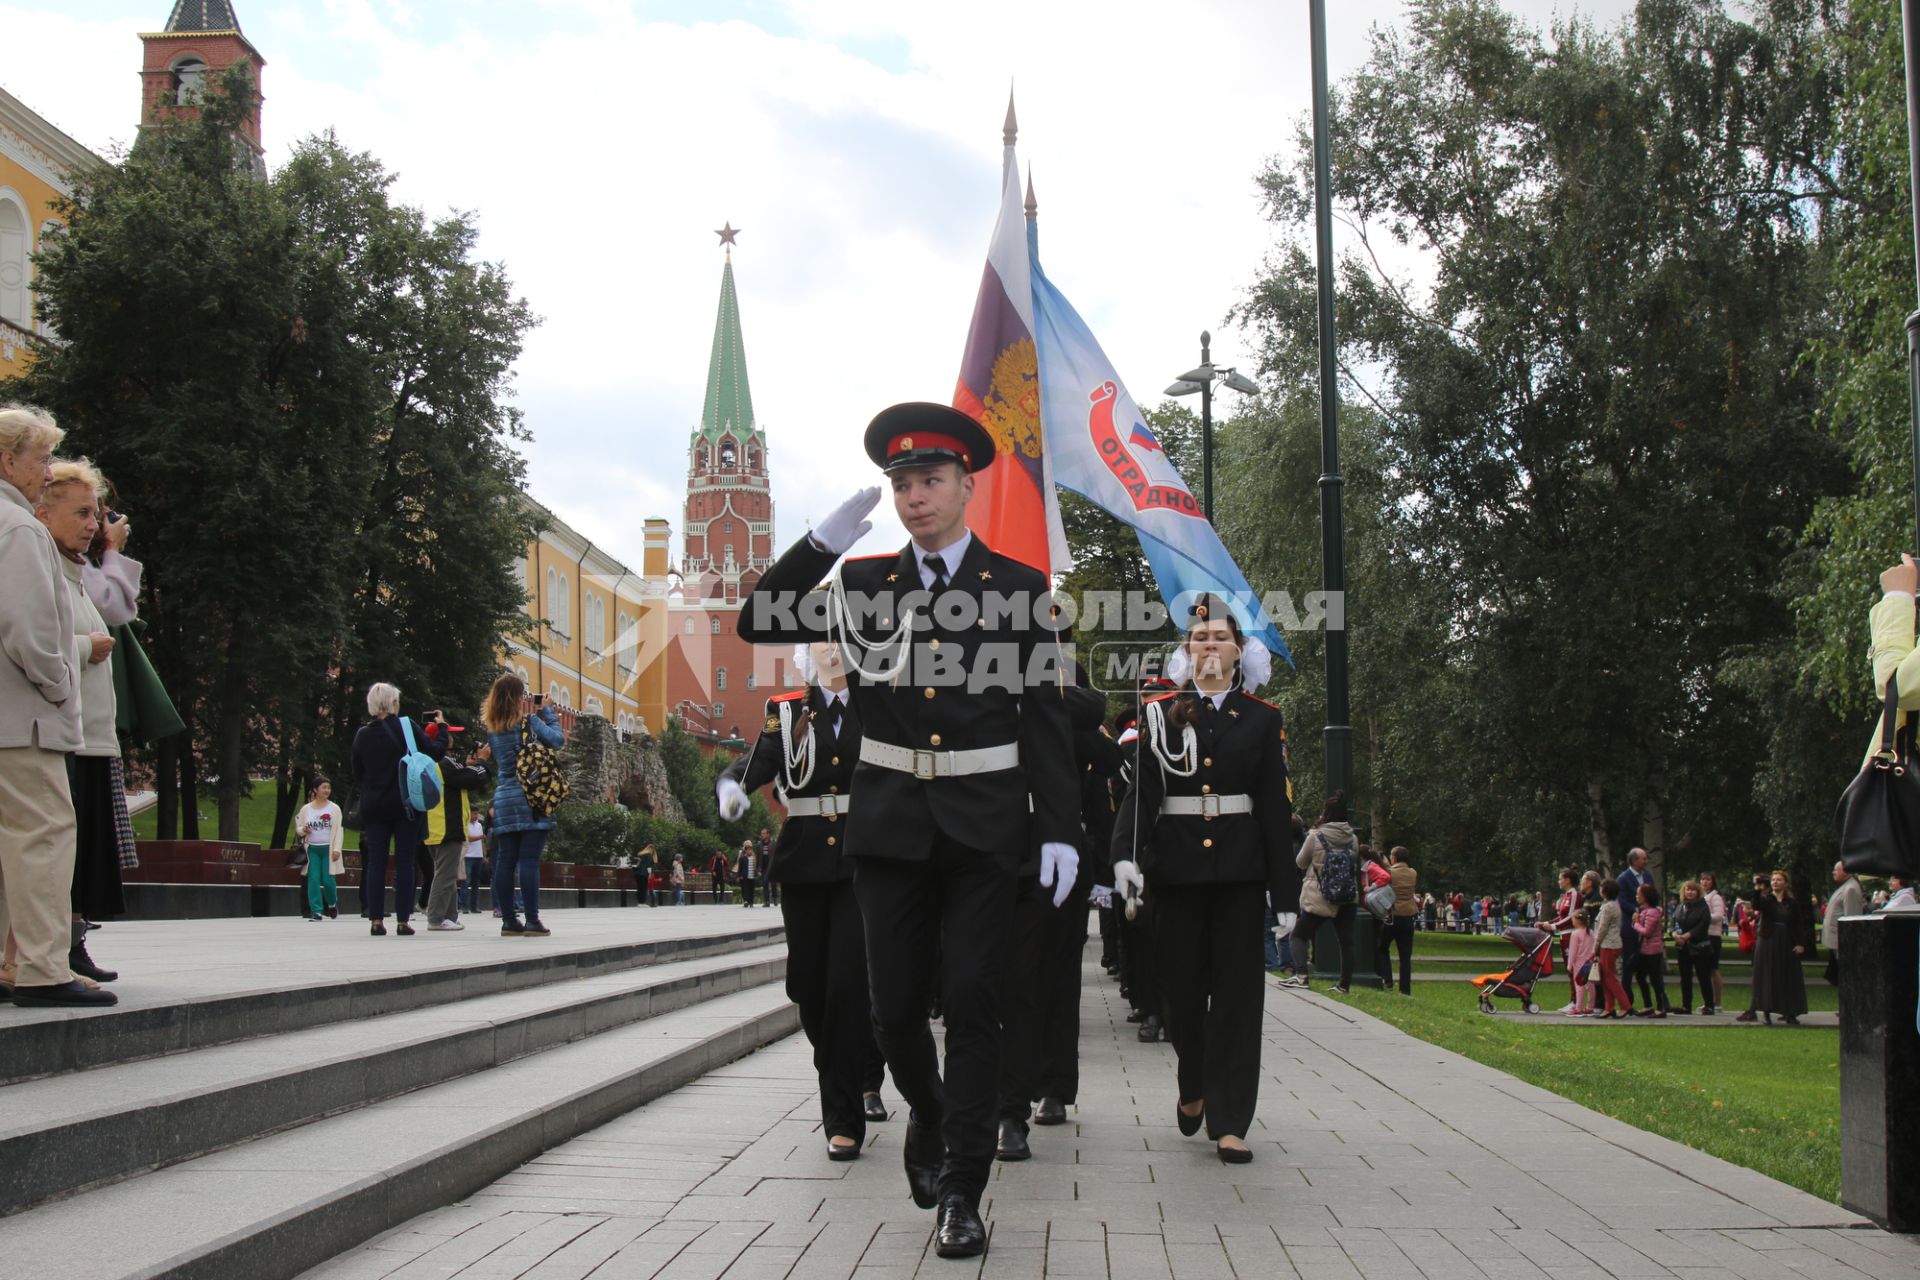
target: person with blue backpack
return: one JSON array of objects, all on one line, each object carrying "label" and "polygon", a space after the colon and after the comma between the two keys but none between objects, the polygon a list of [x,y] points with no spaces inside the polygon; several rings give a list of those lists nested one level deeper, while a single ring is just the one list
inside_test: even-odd
[{"label": "person with blue backpack", "polygon": [[[1354,964],[1354,919],[1359,897],[1360,862],[1355,834],[1350,824],[1344,791],[1336,789],[1326,797],[1319,823],[1308,834],[1294,860],[1304,875],[1299,897],[1301,909],[1294,936],[1297,960],[1302,956],[1302,946],[1311,946],[1322,924],[1331,920],[1340,951],[1340,980],[1334,991],[1345,995],[1350,988]],[[1308,985],[1305,961],[1301,960],[1301,986]],[[1317,949],[1313,960],[1318,968]]]},{"label": "person with blue backpack", "polygon": [[425,813],[440,801],[438,759],[444,752],[444,740],[431,740],[409,719],[399,715],[400,689],[389,683],[376,683],[368,688],[366,701],[371,720],[356,732],[351,751],[355,790],[354,809],[360,825],[363,866],[362,912],[371,919],[370,936],[386,936],[386,875],[390,855],[394,868],[396,931],[401,937],[415,934],[410,922],[415,899],[415,860]]}]

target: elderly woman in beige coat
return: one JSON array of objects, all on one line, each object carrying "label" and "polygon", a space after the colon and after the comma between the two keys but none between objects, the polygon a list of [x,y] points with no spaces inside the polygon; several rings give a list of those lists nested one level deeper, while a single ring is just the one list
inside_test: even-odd
[{"label": "elderly woman in beige coat", "polygon": [[36,505],[36,515],[49,531],[59,552],[73,611],[75,663],[81,674],[82,745],[67,757],[67,771],[76,824],[75,851],[71,891],[72,920],[69,966],[77,977],[97,982],[113,982],[119,973],[99,967],[89,955],[86,944],[87,920],[106,920],[125,912],[120,865],[121,851],[116,808],[125,804],[113,766],[121,755],[116,724],[116,699],[109,659],[115,644],[85,582],[86,552],[99,530],[99,498],[105,486],[98,471],[88,462],[56,459]]},{"label": "elderly woman in beige coat", "polygon": [[76,982],[67,961],[71,945],[70,900],[75,826],[64,755],[84,746],[81,722],[81,677],[75,662],[73,608],[54,543],[33,509],[51,473],[52,452],[63,436],[48,414],[19,406],[0,407],[0,599],[6,602],[0,610],[0,927],[18,953],[11,980],[15,1005],[113,1005],[114,995]]}]

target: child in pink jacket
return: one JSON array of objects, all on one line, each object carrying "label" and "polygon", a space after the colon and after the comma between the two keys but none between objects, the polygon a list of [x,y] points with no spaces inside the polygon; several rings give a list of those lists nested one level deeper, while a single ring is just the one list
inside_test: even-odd
[{"label": "child in pink jacket", "polygon": [[1567,939],[1567,964],[1575,987],[1575,1007],[1571,1016],[1591,1016],[1594,1011],[1593,1004],[1595,985],[1589,966],[1595,957],[1596,947],[1589,912],[1577,909],[1571,917],[1573,928]]}]

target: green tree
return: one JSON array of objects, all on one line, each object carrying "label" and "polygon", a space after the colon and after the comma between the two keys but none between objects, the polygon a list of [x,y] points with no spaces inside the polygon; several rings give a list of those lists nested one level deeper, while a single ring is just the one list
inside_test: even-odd
[{"label": "green tree", "polygon": [[[1805,170],[1811,135],[1825,111],[1810,106],[1813,15],[1786,3],[1742,23],[1705,0],[1647,0],[1614,32],[1570,19],[1543,36],[1488,0],[1414,0],[1404,31],[1378,31],[1368,62],[1342,85],[1335,110],[1334,197],[1355,248],[1341,264],[1340,335],[1347,399],[1378,410],[1388,502],[1406,529],[1397,544],[1443,596],[1453,711],[1476,750],[1459,785],[1498,796],[1492,845],[1544,866],[1588,842],[1592,861],[1615,863],[1629,841],[1703,858],[1762,848],[1769,833],[1752,784],[1764,749],[1739,686],[1718,678],[1729,657],[1788,626],[1775,578],[1815,500],[1842,485],[1835,449],[1810,425],[1817,384],[1800,355],[1822,327],[1825,258],[1817,233],[1824,192]],[[1303,131],[1294,154],[1262,175],[1273,218],[1293,230],[1244,308],[1262,330],[1269,373],[1285,387],[1311,378],[1315,338],[1309,145]],[[1382,266],[1410,248],[1426,255],[1433,278],[1419,282]]]},{"label": "green tree", "polygon": [[532,525],[514,490],[522,468],[510,445],[525,434],[502,398],[530,315],[496,266],[470,261],[474,228],[464,216],[434,222],[387,199],[390,179],[370,157],[346,153],[330,138],[310,139],[272,182],[263,181],[232,137],[253,87],[236,68],[194,117],[152,127],[125,161],[81,173],[60,212],[63,228],[36,260],[41,308],[62,336],[9,393],[48,405],[116,482],[123,504],[139,523],[154,660],[191,727],[177,762],[162,757],[162,835],[172,835],[171,782],[185,783],[185,834],[193,834],[193,785],[205,766],[216,775],[221,837],[237,835],[240,799],[263,766],[279,772],[283,824],[313,764],[341,777],[367,682],[383,678],[403,685],[411,708],[476,705],[525,600],[516,563]]}]

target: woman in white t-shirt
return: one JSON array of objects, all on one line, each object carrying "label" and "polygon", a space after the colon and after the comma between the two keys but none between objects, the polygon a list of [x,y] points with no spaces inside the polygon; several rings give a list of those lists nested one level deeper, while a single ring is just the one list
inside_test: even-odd
[{"label": "woman in white t-shirt", "polygon": [[316,775],[311,787],[308,802],[294,817],[296,837],[307,852],[306,892],[307,897],[305,918],[310,921],[338,918],[338,890],[336,877],[342,872],[343,825],[341,811],[330,799],[330,781]]},{"label": "woman in white t-shirt", "polygon": [[484,829],[480,815],[476,812],[470,815],[465,834],[466,838],[463,848],[463,858],[465,870],[465,887],[463,893],[462,909],[469,913],[477,913],[479,888],[486,873],[486,861],[484,855]]}]

